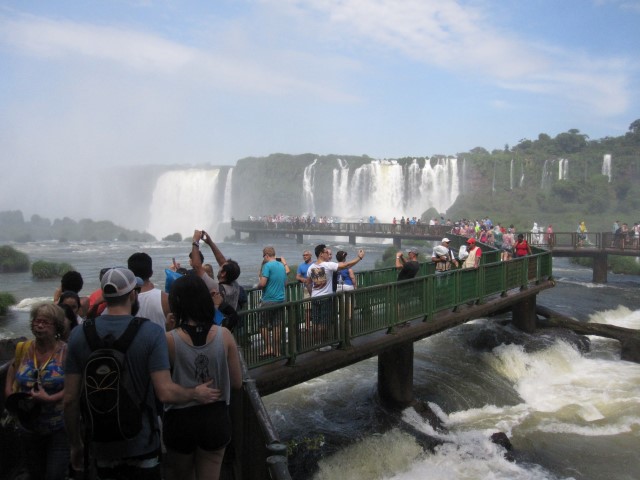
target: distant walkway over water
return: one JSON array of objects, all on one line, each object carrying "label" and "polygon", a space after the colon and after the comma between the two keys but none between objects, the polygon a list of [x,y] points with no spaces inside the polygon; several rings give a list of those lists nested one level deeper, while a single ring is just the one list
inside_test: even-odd
[{"label": "distant walkway over water", "polygon": [[241,240],[243,232],[249,235],[249,241],[256,241],[258,234],[264,234],[284,236],[295,236],[298,243],[302,245],[304,236],[339,236],[348,237],[350,244],[355,245],[357,237],[366,238],[392,238],[396,247],[401,248],[401,243],[403,239],[441,240],[443,236],[451,231],[451,226],[422,224],[408,225],[358,222],[348,223],[320,223],[286,222],[240,221],[232,220],[231,227],[235,232],[236,239]]},{"label": "distant walkway over water", "polygon": [[[234,220],[231,225],[237,240],[241,239],[243,233],[248,234],[250,241],[257,241],[258,235],[294,236],[299,244],[303,243],[305,235],[323,237],[327,236],[348,237],[349,243],[355,246],[357,238],[390,238],[397,249],[402,248],[402,240],[417,240],[440,241],[444,236],[451,237],[452,227],[447,225],[408,224],[364,223],[326,223],[239,221]],[[608,232],[587,233],[584,239],[578,232],[555,232],[550,236],[544,233],[517,232],[524,234],[529,244],[550,251],[554,257],[587,257],[593,259],[593,282],[606,284],[608,268],[608,255],[640,256],[640,242],[638,238],[618,235]]]}]

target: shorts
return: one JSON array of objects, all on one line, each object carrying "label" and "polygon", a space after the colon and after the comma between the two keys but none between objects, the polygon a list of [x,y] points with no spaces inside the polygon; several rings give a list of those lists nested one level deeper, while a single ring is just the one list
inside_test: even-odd
[{"label": "shorts", "polygon": [[[284,308],[271,308],[271,309],[261,312],[259,318],[259,326],[262,328],[273,328],[274,324],[277,326],[282,325],[282,320],[284,316]],[[269,307],[282,304],[284,302],[261,302],[259,307]]]},{"label": "shorts", "polygon": [[329,324],[331,319],[332,315],[333,296],[329,296],[319,300],[312,300],[312,321],[314,325],[325,325]]},{"label": "shorts", "polygon": [[175,409],[165,411],[163,422],[163,439],[167,448],[182,454],[191,454],[198,448],[207,451],[214,451],[224,448],[231,440],[231,421],[226,403],[220,401],[215,403]]}]

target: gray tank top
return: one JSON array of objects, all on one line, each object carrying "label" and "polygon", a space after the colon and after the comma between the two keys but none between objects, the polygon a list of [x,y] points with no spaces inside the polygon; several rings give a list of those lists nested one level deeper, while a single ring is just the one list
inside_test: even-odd
[{"label": "gray tank top", "polygon": [[[175,357],[172,372],[172,378],[175,383],[188,388],[194,387],[213,378],[213,386],[221,390],[221,402],[223,399],[228,406],[230,402],[230,382],[229,369],[223,341],[223,329],[217,326],[212,326],[217,330],[213,341],[201,346],[194,346],[187,343],[180,337],[177,329],[171,331],[175,346]],[[182,405],[165,404],[165,410],[182,408],[199,405],[196,400]]]}]

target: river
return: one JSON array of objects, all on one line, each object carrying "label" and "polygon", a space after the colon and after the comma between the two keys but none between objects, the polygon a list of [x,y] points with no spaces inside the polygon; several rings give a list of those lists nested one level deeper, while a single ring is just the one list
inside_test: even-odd
[{"label": "river", "polygon": [[[363,362],[263,398],[283,441],[289,443],[295,453],[291,460],[292,474],[298,479],[535,479],[636,479],[640,477],[640,365],[620,360],[618,342],[590,336],[591,348],[585,355],[558,339],[543,349],[531,353],[516,345],[503,345],[489,352],[475,349],[470,344],[481,333],[507,328],[498,321],[509,317],[494,317],[490,319],[478,319],[415,344],[414,391],[416,398],[430,405],[447,427],[446,433],[434,431],[411,407],[401,412],[387,412],[376,400],[377,358]],[[591,284],[591,270],[570,264],[566,259],[554,259],[554,273],[558,286],[539,295],[538,303],[583,321],[593,321],[640,329],[640,277],[609,274],[608,285]],[[17,246],[34,260],[68,261],[85,277],[85,296],[98,287],[97,275],[101,267],[126,264],[126,258],[135,251],[147,251],[154,259],[155,273],[152,279],[162,288],[165,268],[173,257],[185,264],[190,244],[159,243],[70,243],[44,242]],[[0,338],[29,335],[27,321],[30,304],[50,297],[57,285],[57,281],[34,281],[28,273],[0,275],[0,291],[11,291],[21,302],[8,316],[0,319]],[[250,285],[256,283],[262,245],[239,243],[220,243],[223,253],[239,262],[242,269],[241,284]],[[273,241],[278,255],[297,265],[303,249],[314,247],[282,239]],[[504,450],[490,441],[489,436],[496,431],[507,433],[514,447],[515,462],[504,459]],[[365,244],[366,256],[356,269],[371,269],[387,245]],[[425,451],[412,432],[419,430],[444,442],[433,452]],[[341,248],[354,255],[355,247],[330,241],[334,253]],[[214,261],[205,246],[206,261]]]}]

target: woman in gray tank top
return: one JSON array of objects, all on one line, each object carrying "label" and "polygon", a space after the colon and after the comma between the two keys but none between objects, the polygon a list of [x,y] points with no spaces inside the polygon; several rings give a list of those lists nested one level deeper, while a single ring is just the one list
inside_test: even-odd
[{"label": "woman in gray tank top", "polygon": [[231,333],[225,328],[214,325],[215,307],[207,286],[197,275],[185,275],[173,283],[169,297],[169,305],[175,321],[176,328],[167,334],[173,381],[188,388],[213,379],[213,387],[221,391],[220,401],[211,404],[203,405],[193,402],[181,405],[165,404],[165,413],[163,423],[163,439],[167,449],[167,479],[195,478],[199,480],[206,479],[218,479],[225,449],[231,438],[231,422],[228,410],[231,388],[239,389],[242,385],[241,370],[237,346]]}]

